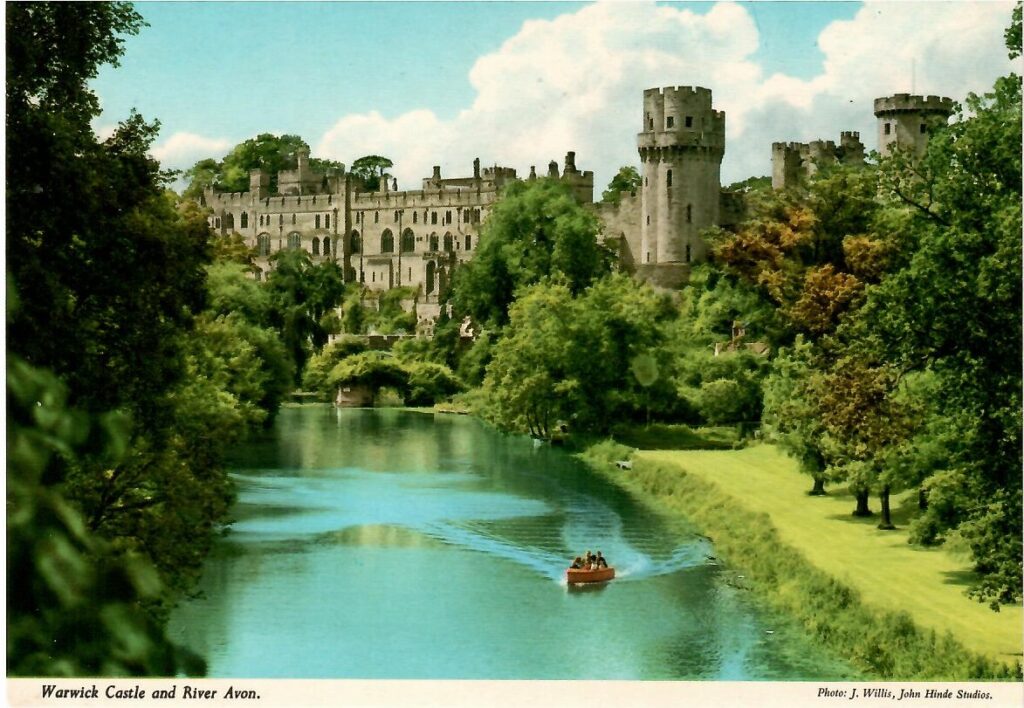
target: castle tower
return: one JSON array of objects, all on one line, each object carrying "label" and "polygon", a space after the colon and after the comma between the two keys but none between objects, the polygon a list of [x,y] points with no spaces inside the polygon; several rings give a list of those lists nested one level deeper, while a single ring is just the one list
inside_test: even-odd
[{"label": "castle tower", "polygon": [[913,156],[920,157],[924,154],[928,139],[928,134],[938,126],[945,125],[953,109],[953,100],[945,97],[896,94],[892,96],[879,98],[874,100],[874,112],[878,122],[878,150],[883,157],[891,154],[894,146],[910,151]]},{"label": "castle tower", "polygon": [[705,259],[707,247],[699,235],[700,231],[718,223],[721,185],[720,169],[725,147],[725,114],[712,108],[712,92],[707,88],[683,86],[644,90],[643,130],[638,135],[638,148],[643,167],[643,184],[641,192],[641,245],[637,274],[663,287],[676,287],[688,278],[690,263]]},{"label": "castle tower", "polygon": [[865,161],[865,149],[863,144],[860,139],[860,133],[856,131],[842,131],[840,134],[840,147],[838,155],[841,162],[845,165],[863,165]]}]

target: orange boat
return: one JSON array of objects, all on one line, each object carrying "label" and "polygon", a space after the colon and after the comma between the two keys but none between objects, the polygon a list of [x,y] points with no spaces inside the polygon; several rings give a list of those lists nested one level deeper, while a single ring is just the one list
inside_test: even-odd
[{"label": "orange boat", "polygon": [[568,584],[591,583],[596,583],[610,581],[615,577],[615,569],[610,567],[593,570],[579,569],[568,568],[566,572]]}]

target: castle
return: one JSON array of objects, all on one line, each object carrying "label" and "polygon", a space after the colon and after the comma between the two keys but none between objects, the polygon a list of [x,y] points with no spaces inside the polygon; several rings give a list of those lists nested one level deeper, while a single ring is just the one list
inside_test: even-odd
[{"label": "castle", "polygon": [[[405,285],[417,291],[415,306],[421,323],[435,319],[454,270],[471,257],[478,246],[481,225],[499,197],[503,185],[518,178],[515,169],[497,166],[481,168],[479,159],[474,160],[472,177],[442,178],[439,166],[418,190],[398,190],[396,181],[385,176],[376,191],[366,191],[344,170],[321,173],[310,168],[308,150],[299,150],[296,169],[278,172],[276,190],[271,194],[271,175],[257,169],[250,172],[250,191],[238,193],[203,192],[203,202],[212,209],[209,225],[223,236],[237,231],[256,252],[257,278],[273,267],[269,256],[282,249],[303,249],[315,260],[332,260],[341,264],[346,282],[359,282],[375,292]],[[691,264],[705,260],[708,250],[700,232],[708,227],[737,225],[743,214],[742,196],[722,190],[719,170],[725,151],[725,113],[714,109],[709,88],[683,86],[644,90],[642,124],[637,137],[642,182],[638,192],[622,193],[617,204],[593,203],[593,172],[577,170],[574,152],[567,153],[561,171],[555,161],[549,163],[546,177],[566,182],[579,202],[595,210],[600,218],[604,243],[617,247],[622,268],[659,287],[674,288],[686,281]],[[898,148],[920,157],[935,124],[944,124],[953,110],[951,98],[898,94],[874,100],[879,150],[883,157]],[[829,164],[864,164],[865,149],[858,132],[841,132],[838,145],[832,141],[772,144],[772,186],[778,190],[794,186]],[[535,167],[531,167],[529,179],[537,179]]]}]

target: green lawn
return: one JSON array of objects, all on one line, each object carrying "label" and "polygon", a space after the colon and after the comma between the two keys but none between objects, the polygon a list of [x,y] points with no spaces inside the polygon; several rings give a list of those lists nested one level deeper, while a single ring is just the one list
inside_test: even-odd
[{"label": "green lawn", "polygon": [[[948,630],[968,648],[998,659],[1019,660],[1024,642],[1021,606],[1005,607],[998,614],[963,595],[971,576],[969,560],[941,549],[924,549],[907,544],[906,515],[914,499],[907,499],[907,511],[899,512],[900,498],[894,499],[894,520],[899,528],[895,531],[878,531],[876,517],[861,519],[852,517],[853,497],[844,491],[831,490],[826,498],[806,496],[812,480],[798,472],[795,463],[774,447],[761,445],[734,451],[695,451],[661,450],[638,451],[634,457],[680,467],[703,480],[714,483],[753,512],[769,514],[782,540],[802,552],[811,563],[860,591],[865,603],[879,608],[907,611],[918,625],[942,633]],[[878,511],[878,500],[872,498],[872,510]]]}]

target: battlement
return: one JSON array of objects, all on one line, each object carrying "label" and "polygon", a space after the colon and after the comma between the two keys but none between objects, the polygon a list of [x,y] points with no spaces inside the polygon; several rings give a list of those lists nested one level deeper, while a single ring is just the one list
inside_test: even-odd
[{"label": "battlement", "polygon": [[847,140],[860,140],[860,133],[857,131],[841,131],[840,136],[841,143]]},{"label": "battlement", "polygon": [[885,114],[901,112],[936,113],[948,116],[953,112],[953,100],[949,98],[931,95],[925,96],[901,93],[886,97],[882,97],[874,99],[874,113],[877,117]]},{"label": "battlement", "polygon": [[772,153],[789,151],[798,152],[802,150],[807,149],[808,145],[806,143],[792,142],[772,142]]},{"label": "battlement", "polygon": [[663,98],[669,96],[683,97],[698,96],[706,97],[710,106],[712,95],[711,89],[702,87],[684,86],[654,88],[647,89],[643,92],[645,103],[649,97],[659,96]]}]

